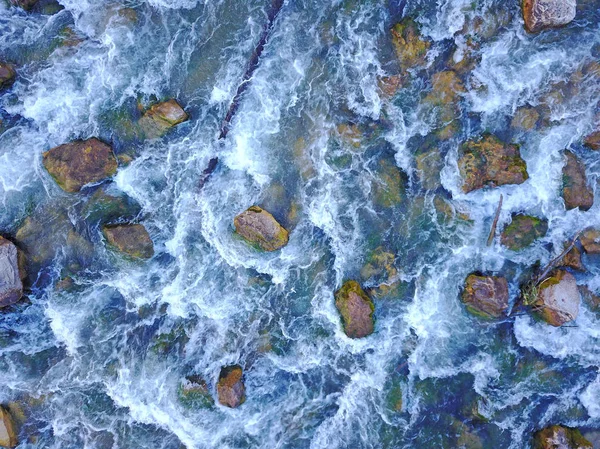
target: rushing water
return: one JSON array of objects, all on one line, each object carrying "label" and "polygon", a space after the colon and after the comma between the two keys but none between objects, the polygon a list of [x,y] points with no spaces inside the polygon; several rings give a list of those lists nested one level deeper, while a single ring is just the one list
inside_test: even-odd
[{"label": "rushing water", "polygon": [[[482,321],[465,310],[458,297],[466,275],[473,271],[496,272],[508,277],[513,302],[520,282],[536,262],[548,263],[579,228],[600,225],[598,201],[589,211],[565,210],[560,194],[562,151],[569,147],[584,158],[592,185],[596,185],[600,156],[582,148],[581,139],[593,129],[600,91],[599,74],[581,70],[600,56],[599,2],[580,0],[577,19],[567,27],[530,36],[524,30],[517,0],[285,0],[226,138],[218,139],[224,118],[266,24],[270,0],[59,0],[64,9],[54,14],[28,13],[0,2],[0,56],[18,66],[18,81],[0,96],[0,186],[2,235],[13,236],[29,215],[43,221],[39,245],[60,245],[70,225],[94,244],[86,256],[61,250],[35,274],[26,300],[0,313],[0,403],[19,402],[25,413],[20,448],[529,448],[531,433],[544,425],[560,423],[590,430],[600,427],[600,320],[584,303],[575,325],[555,329],[524,314],[497,322]],[[41,152],[70,140],[94,136],[112,143],[116,153],[133,156],[133,162],[120,168],[108,190],[130,196],[129,214],[148,228],[157,254],[148,262],[132,263],[105,249],[98,224],[83,212],[92,193],[64,194],[41,166]],[[464,30],[480,16],[485,22],[475,67],[464,77],[459,134],[438,144],[442,159],[441,186],[424,189],[415,168],[415,156],[434,126],[421,101],[431,87],[427,75],[439,71],[465,44]],[[531,178],[526,183],[463,194],[456,164],[458,143],[487,130],[519,144]],[[427,70],[389,100],[378,91],[378,78],[398,70],[388,30],[405,15],[415,18],[431,41]],[[375,298],[376,333],[353,341],[344,335],[332,295],[343,281],[352,278],[382,293]],[[240,408],[192,406],[181,399],[182,380],[193,373],[205,379],[214,397],[220,368],[235,363],[244,366],[247,400]],[[290,244],[276,253],[258,253],[233,234],[233,217],[253,204],[263,205],[290,230]],[[504,196],[500,227],[516,212],[525,211],[549,219],[549,234],[518,253],[486,241],[500,194]],[[126,132],[138,109],[164,98],[177,98],[192,118],[161,139],[140,142]],[[546,126],[525,132],[510,126],[515,110],[527,104],[546,107]],[[583,257],[589,272],[577,276],[579,284],[600,290],[598,259]],[[399,201],[391,201],[384,192],[397,167],[407,174]],[[389,254],[387,266],[370,274],[364,267],[382,250]],[[201,190],[197,181],[212,158],[219,156],[219,166]],[[358,144],[344,137],[341,123],[361,130]],[[75,284],[62,289],[58,282],[68,275]]]}]

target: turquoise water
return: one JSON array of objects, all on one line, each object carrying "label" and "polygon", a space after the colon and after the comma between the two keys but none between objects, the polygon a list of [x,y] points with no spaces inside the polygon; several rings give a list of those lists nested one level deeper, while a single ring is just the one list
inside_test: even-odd
[{"label": "turquoise water", "polygon": [[[521,313],[498,321],[484,321],[468,313],[458,297],[466,276],[473,271],[495,272],[507,278],[513,307],[521,283],[537,264],[546,265],[579,228],[600,225],[597,201],[589,211],[565,210],[560,192],[563,149],[570,148],[586,162],[589,181],[596,187],[600,155],[582,147],[581,139],[594,129],[600,83],[592,67],[600,53],[598,1],[580,1],[576,20],[566,27],[529,36],[524,30],[518,2],[447,0],[369,1],[285,0],[225,139],[219,139],[222,123],[268,21],[269,0],[58,0],[64,8],[57,13],[25,12],[0,2],[0,57],[18,66],[18,81],[0,96],[0,233],[14,238],[27,216],[39,224],[30,244],[48,257],[30,264],[27,299],[0,312],[0,404],[19,403],[26,417],[20,431],[20,448],[528,448],[533,431],[556,422],[590,431],[600,426],[600,318],[585,302],[574,325],[556,329]],[[94,137],[111,142],[117,155],[132,157],[109,184],[66,195],[42,168],[41,153],[72,139]],[[525,183],[463,194],[457,166],[458,144],[487,131],[519,144],[531,178]],[[123,200],[111,219],[143,222],[154,241],[155,257],[144,263],[129,262],[105,248],[100,228],[105,213],[93,209],[98,188]],[[449,138],[434,137],[440,126],[427,103],[433,74],[452,68],[473,29],[478,43],[470,70],[459,73],[465,90],[458,94],[457,132]],[[399,73],[389,29],[404,17],[414,17],[431,43],[424,69],[415,71],[393,98],[380,94],[378,78]],[[358,279],[375,299],[375,334],[356,341],[345,337],[332,295],[346,279]],[[233,233],[233,218],[255,203],[264,207],[290,230],[290,244],[276,253],[259,253]],[[203,377],[213,398],[221,366],[243,365],[247,401],[237,409],[182,400],[181,385],[189,374]],[[518,253],[486,242],[500,194],[505,197],[498,228],[509,222],[511,213],[524,212],[548,219],[548,235]],[[144,107],[175,97],[192,117],[161,139],[142,141],[131,132]],[[517,110],[528,104],[542,113],[536,128],[526,131],[510,125]],[[583,255],[588,272],[576,274],[579,284],[599,293],[598,258]],[[431,149],[442,171],[424,183],[416,160]],[[198,186],[201,174],[215,156],[220,162],[203,189]],[[67,233],[78,233],[88,244],[73,245]]]}]

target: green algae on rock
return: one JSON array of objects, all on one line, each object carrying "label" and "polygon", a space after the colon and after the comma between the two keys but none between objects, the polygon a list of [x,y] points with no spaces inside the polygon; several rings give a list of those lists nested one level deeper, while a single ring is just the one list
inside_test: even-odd
[{"label": "green algae on rock", "polygon": [[103,233],[108,243],[123,253],[135,259],[147,259],[152,257],[154,253],[153,243],[145,227],[141,224],[119,224],[117,225],[107,225],[102,228]]},{"label": "green algae on rock", "polygon": [[562,172],[563,177],[562,194],[567,210],[578,208],[583,211],[587,211],[593,206],[594,196],[593,190],[589,184],[587,178],[584,163],[576,155],[569,151],[565,151],[566,163]]},{"label": "green algae on rock", "polygon": [[76,141],[58,146],[42,154],[44,166],[60,187],[68,193],[79,192],[85,185],[100,182],[114,175],[117,170],[117,160],[110,146],[95,138],[82,141]]},{"label": "green algae on rock", "polygon": [[374,305],[372,301],[356,281],[351,280],[344,283],[342,287],[335,292],[335,304],[342,318],[344,330],[347,336],[351,338],[363,338],[373,333],[374,329],[374,320],[373,316],[374,310]]},{"label": "green algae on rock", "polygon": [[536,301],[534,305],[534,310],[544,321],[553,326],[558,327],[577,318],[579,311],[581,296],[576,283],[574,276],[565,270],[556,270],[550,277],[542,281],[539,285]]},{"label": "green algae on rock", "polygon": [[592,444],[582,436],[581,432],[577,429],[572,428],[560,425],[554,425],[545,428],[535,433],[533,449],[593,449]]},{"label": "green algae on rock", "polygon": [[186,406],[196,408],[208,408],[215,404],[207,384],[203,378],[197,375],[191,375],[186,377],[180,386],[178,391],[179,401]]},{"label": "green algae on rock", "polygon": [[189,116],[174,98],[170,100],[160,103],[154,105],[147,110],[139,121],[139,125],[145,137],[150,139],[160,137],[166,134],[173,127],[188,120]]},{"label": "green algae on rock", "polygon": [[379,163],[376,169],[377,178],[373,180],[372,186],[373,198],[374,204],[380,207],[387,208],[393,207],[402,203],[406,196],[406,191],[405,187],[406,181],[406,176],[394,162],[383,158]]},{"label": "green algae on rock", "polygon": [[271,252],[282,248],[288,243],[289,237],[288,231],[280,225],[274,217],[268,212],[257,206],[253,206],[234,218],[234,225],[237,233],[250,243],[256,245],[262,250]]},{"label": "green algae on rock", "polygon": [[16,73],[12,65],[0,61],[0,90],[10,87],[13,83],[16,77]]},{"label": "green algae on rock", "polygon": [[12,417],[8,411],[4,407],[0,406],[0,447],[9,448],[13,448],[17,446],[18,442],[15,424]]},{"label": "green algae on rock", "polygon": [[485,134],[480,140],[469,140],[460,146],[458,165],[463,182],[462,188],[465,193],[486,187],[495,187],[508,184],[521,184],[529,178],[525,161],[521,158],[519,146],[514,144],[506,144],[496,137],[490,134]]},{"label": "green algae on rock", "polygon": [[392,37],[392,42],[394,46],[400,67],[403,72],[416,68],[425,64],[427,53],[431,45],[430,41],[425,39],[421,34],[418,24],[412,18],[406,18],[394,26],[391,31]]},{"label": "green algae on rock", "polygon": [[243,404],[246,400],[245,391],[245,387],[243,379],[243,371],[240,365],[235,365],[231,366],[228,366],[221,369],[217,385],[217,389],[218,399],[220,404],[231,408],[235,408]]},{"label": "green algae on rock", "polygon": [[10,241],[0,237],[0,308],[8,306],[18,301],[23,296],[23,289],[22,278],[19,267],[19,256],[17,247]]},{"label": "green algae on rock", "polygon": [[537,217],[521,214],[513,214],[511,218],[511,223],[504,228],[501,234],[501,241],[503,245],[514,251],[517,251],[529,246],[536,240],[546,235],[548,228],[548,221]]},{"label": "green algae on rock", "polygon": [[508,284],[505,278],[501,277],[480,275],[473,273],[466,278],[464,289],[462,295],[462,301],[470,312],[476,315],[487,318],[500,318],[508,308],[509,293],[508,295]]}]

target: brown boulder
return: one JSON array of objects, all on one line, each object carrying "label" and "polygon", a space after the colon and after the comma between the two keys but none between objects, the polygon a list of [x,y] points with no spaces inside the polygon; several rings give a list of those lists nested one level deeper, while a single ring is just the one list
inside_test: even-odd
[{"label": "brown boulder", "polygon": [[18,443],[15,424],[11,416],[7,410],[0,406],[0,447],[8,448],[12,448],[16,447]]},{"label": "brown boulder", "polygon": [[372,301],[357,282],[352,280],[344,283],[342,287],[335,293],[335,304],[342,317],[344,330],[347,336],[351,338],[360,338],[365,337],[373,333],[374,329],[374,320],[373,316],[374,310],[374,306]]},{"label": "brown boulder", "polygon": [[22,8],[26,10],[29,10],[38,3],[38,0],[10,0],[10,3],[14,5]]},{"label": "brown boulder", "polygon": [[577,4],[577,0],[522,0],[522,7],[525,26],[528,32],[535,33],[547,28],[559,27],[570,23],[575,17]]},{"label": "brown boulder", "polygon": [[534,436],[534,449],[593,449],[592,444],[584,438],[579,430],[559,425],[553,425],[537,432]]},{"label": "brown boulder", "polygon": [[406,18],[394,26],[391,31],[392,35],[392,42],[394,46],[401,70],[404,72],[410,69],[416,68],[425,64],[427,53],[432,43],[423,37],[420,32],[419,27],[411,18]]},{"label": "brown boulder", "polygon": [[120,224],[118,225],[110,225],[102,227],[103,233],[108,243],[123,253],[137,259],[147,259],[152,257],[154,253],[153,243],[145,227],[141,224]]},{"label": "brown boulder", "polygon": [[243,373],[242,368],[238,365],[232,365],[234,366],[222,367],[217,385],[217,391],[219,403],[230,408],[236,408],[245,402],[245,386],[243,380]]},{"label": "brown boulder", "polygon": [[520,250],[530,245],[536,240],[546,235],[548,228],[548,220],[521,214],[512,214],[511,223],[504,228],[501,235],[501,241],[503,245],[514,251]]},{"label": "brown boulder", "polygon": [[563,181],[562,194],[567,210],[578,208],[583,211],[587,211],[592,207],[594,199],[593,189],[588,184],[585,170],[585,166],[581,160],[570,151],[565,152],[567,161],[563,169]]},{"label": "brown boulder", "polygon": [[600,131],[597,131],[587,136],[584,140],[584,145],[593,150],[600,150]]},{"label": "brown boulder", "polygon": [[563,257],[561,265],[564,267],[572,268],[572,269],[580,271],[585,271],[586,269],[581,259],[581,252],[577,246],[575,246]]},{"label": "brown boulder", "polygon": [[257,206],[252,206],[247,210],[234,218],[234,225],[237,233],[249,242],[259,247],[265,251],[275,251],[285,246],[288,242],[289,238],[288,231],[280,225],[274,217],[268,212]]},{"label": "brown boulder", "polygon": [[511,145],[505,144],[493,135],[486,134],[479,140],[471,140],[462,144],[460,148],[458,164],[463,183],[462,189],[466,193],[486,187],[494,187],[507,184],[521,184],[528,179],[526,163],[521,157],[518,145]]},{"label": "brown boulder", "polygon": [[189,116],[183,109],[175,99],[170,100],[160,103],[154,105],[147,110],[139,122],[140,127],[146,138],[158,138],[165,134],[172,128],[179,124],[188,120]]},{"label": "brown boulder", "polygon": [[76,141],[61,145],[43,153],[43,163],[46,169],[62,189],[68,192],[79,192],[86,184],[97,183],[110,177],[117,172],[117,160],[110,146],[95,138],[83,141]]},{"label": "brown boulder", "polygon": [[508,307],[509,294],[508,291],[508,284],[505,278],[492,276],[483,276],[475,274],[470,274],[466,279],[464,289],[462,295],[462,301],[470,312],[476,315],[488,318],[497,318],[502,316]]},{"label": "brown boulder", "polygon": [[19,270],[18,251],[16,247],[12,242],[0,237],[0,308],[8,306],[18,301],[23,296],[23,286]]},{"label": "brown boulder", "polygon": [[578,316],[581,297],[574,276],[564,270],[557,270],[552,276],[544,280],[540,283],[537,295],[537,299],[534,305],[535,310],[540,316],[545,321],[553,326],[558,327],[568,322],[575,320]]},{"label": "brown boulder", "polygon": [[0,62],[0,89],[2,89],[10,87],[14,81],[16,76],[16,72],[12,66],[6,63]]},{"label": "brown boulder", "polygon": [[595,229],[587,229],[582,233],[580,237],[580,241],[584,250],[588,254],[600,254],[600,231]]}]

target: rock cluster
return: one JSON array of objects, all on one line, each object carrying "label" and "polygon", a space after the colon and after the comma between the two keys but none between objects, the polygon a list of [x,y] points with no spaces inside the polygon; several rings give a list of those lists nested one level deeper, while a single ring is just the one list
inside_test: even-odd
[{"label": "rock cluster", "polygon": [[335,304],[342,318],[344,331],[349,338],[363,338],[373,333],[374,329],[374,320],[373,316],[374,310],[374,305],[372,301],[356,281],[351,280],[344,283],[342,287],[335,293]]},{"label": "rock cluster", "polygon": [[508,284],[505,278],[493,276],[487,276],[475,274],[470,274],[465,281],[465,285],[462,296],[462,300],[469,311],[477,315],[487,318],[499,318],[504,314],[508,307],[509,294],[508,291]]}]

